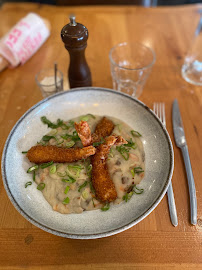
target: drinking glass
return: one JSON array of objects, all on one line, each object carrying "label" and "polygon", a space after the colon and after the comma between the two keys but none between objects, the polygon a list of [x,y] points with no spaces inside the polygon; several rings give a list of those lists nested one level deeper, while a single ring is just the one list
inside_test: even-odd
[{"label": "drinking glass", "polygon": [[111,49],[109,55],[111,66],[111,72],[113,83],[113,88],[119,91],[124,92],[134,97],[138,98],[141,94],[145,83],[151,71],[153,65],[155,61],[155,54],[153,50],[146,46],[140,43],[135,43],[131,44],[124,42],[126,43],[121,43],[117,45]]},{"label": "drinking glass", "polygon": [[54,94],[58,92],[63,91],[63,73],[59,70],[58,69],[55,77],[55,72],[54,68],[49,68],[47,69],[41,70],[37,75],[36,73],[36,77],[35,77],[37,85],[38,85],[44,98]]},{"label": "drinking glass", "polygon": [[200,18],[199,23],[195,32],[195,35],[193,40],[192,45],[187,54],[185,57],[185,59],[181,72],[184,79],[191,84],[200,85],[202,86],[202,11],[198,11],[200,12]]}]

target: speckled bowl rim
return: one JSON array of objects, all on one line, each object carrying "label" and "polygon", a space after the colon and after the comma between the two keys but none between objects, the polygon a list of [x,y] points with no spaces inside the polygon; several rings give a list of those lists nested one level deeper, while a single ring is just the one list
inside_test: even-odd
[{"label": "speckled bowl rim", "polygon": [[[3,184],[9,198],[16,209],[22,216],[34,225],[38,227],[43,230],[58,236],[74,239],[94,239],[106,237],[111,236],[126,230],[132,227],[138,223],[151,213],[157,206],[160,202],[164,196],[170,183],[172,177],[174,166],[174,153],[172,143],[169,135],[166,129],[159,119],[156,116],[151,109],[142,102],[124,93],[120,92],[110,89],[99,87],[82,87],[80,88],[75,88],[70,90],[57,93],[51,96],[44,99],[33,106],[26,112],[22,116],[16,123],[10,133],[7,139],[3,150],[1,167],[2,173]],[[57,230],[51,229],[30,217],[18,204],[9,188],[8,184],[8,180],[6,176],[6,170],[5,165],[7,149],[10,141],[15,131],[18,126],[24,119],[27,115],[42,104],[47,102],[49,100],[53,99],[57,96],[68,95],[68,93],[76,92],[81,91],[96,91],[94,90],[105,91],[115,95],[120,95],[133,101],[137,103],[146,109],[155,119],[159,124],[163,131],[167,139],[168,145],[169,145],[170,161],[169,173],[166,181],[161,193],[154,202],[151,207],[140,216],[131,222],[126,225],[120,227],[106,232],[95,234],[71,234],[62,232]]]}]

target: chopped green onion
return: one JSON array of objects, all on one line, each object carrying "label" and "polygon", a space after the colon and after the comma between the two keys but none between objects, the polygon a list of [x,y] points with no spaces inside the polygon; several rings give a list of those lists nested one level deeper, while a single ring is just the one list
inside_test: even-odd
[{"label": "chopped green onion", "polygon": [[85,168],[81,165],[68,165],[69,170],[70,169],[74,169],[75,170],[80,169],[80,170]]},{"label": "chopped green onion", "polygon": [[67,124],[64,124],[60,127],[64,130],[67,130],[71,127],[66,125]]},{"label": "chopped green onion", "polygon": [[74,127],[74,122],[75,121],[71,120],[67,123],[72,127]]},{"label": "chopped green onion", "polygon": [[72,127],[74,127],[74,121],[71,120],[67,123],[69,124],[62,123],[64,124],[60,127],[64,130],[67,130]]},{"label": "chopped green onion", "polygon": [[67,183],[72,182],[68,179],[63,178],[62,181],[62,182],[66,182]]},{"label": "chopped green onion", "polygon": [[134,173],[139,174],[145,171],[140,167],[135,167],[134,169]]},{"label": "chopped green onion", "polygon": [[90,116],[91,117],[94,119],[97,118],[95,116],[91,114],[86,114],[88,115],[82,116],[80,117],[80,121],[88,121]]},{"label": "chopped green onion", "polygon": [[94,200],[92,197],[92,202],[94,207],[95,207]]},{"label": "chopped green onion", "polygon": [[37,187],[37,189],[41,191],[42,190],[45,188],[45,183],[40,183]]},{"label": "chopped green onion", "polygon": [[102,137],[101,140],[98,142],[93,143],[94,148],[95,147],[99,146],[99,145],[104,143],[104,139]]},{"label": "chopped green onion", "polygon": [[110,151],[108,156],[111,158],[115,157],[114,156],[112,148],[110,148]]},{"label": "chopped green onion", "polygon": [[50,162],[41,164],[40,167],[42,169],[46,168],[52,165],[53,163],[53,161]]},{"label": "chopped green onion", "polygon": [[56,138],[57,137],[53,136],[46,135],[42,137],[43,142],[44,141],[48,141],[53,138],[56,139]]},{"label": "chopped green onion", "polygon": [[64,124],[62,120],[58,119],[56,124],[53,123],[44,116],[42,118],[41,116],[41,121],[45,124],[49,125],[47,126],[53,129],[55,129],[62,126]]},{"label": "chopped green onion", "polygon": [[127,202],[130,200],[134,193],[132,190],[130,193],[126,193],[123,197],[123,201],[124,199],[126,203]]},{"label": "chopped green onion", "polygon": [[117,151],[121,154],[124,159],[127,160],[129,159],[129,152],[128,154],[129,150],[129,149],[126,148],[122,145],[118,146],[116,146]]},{"label": "chopped green onion", "polygon": [[92,165],[93,164],[89,164],[87,168],[86,169],[86,170],[88,177],[91,177]]},{"label": "chopped green onion", "polygon": [[65,189],[64,193],[67,194],[70,188],[68,185]]},{"label": "chopped green onion", "polygon": [[128,193],[127,193],[121,198],[126,202],[128,201]]},{"label": "chopped green onion", "polygon": [[57,143],[57,145],[59,145],[63,143],[65,141],[63,140]]},{"label": "chopped green onion", "polygon": [[41,145],[44,146],[47,144],[45,142],[39,141],[41,142],[38,142],[36,143]]},{"label": "chopped green onion", "polygon": [[[144,189],[140,189],[136,187],[136,186],[135,184],[133,191],[134,189],[134,193],[137,194],[142,194],[144,191]],[[136,192],[136,190],[137,190],[137,191]]]},{"label": "chopped green onion", "polygon": [[46,135],[52,136],[56,134],[57,134],[58,130],[57,129],[53,129]]},{"label": "chopped green onion", "polygon": [[50,167],[49,172],[52,174],[54,174],[56,171],[57,170],[56,165],[54,165]]},{"label": "chopped green onion", "polygon": [[57,172],[57,175],[61,177],[65,177],[66,176],[66,172],[62,173],[61,172]]},{"label": "chopped green onion", "polygon": [[109,202],[108,204],[107,202],[104,207],[101,208],[102,211],[105,211],[109,210],[110,206]]},{"label": "chopped green onion", "polygon": [[[130,192],[128,192],[123,196],[123,200],[125,200],[125,202],[128,202],[131,198],[133,195],[133,194],[137,194],[138,195],[143,193],[144,191],[144,189],[140,189],[135,186],[137,185],[133,185],[129,188]],[[131,189],[132,187],[132,191]]]},{"label": "chopped green onion", "polygon": [[89,181],[86,181],[79,187],[78,192],[81,192],[82,189],[87,186],[88,182]]},{"label": "chopped green onion", "polygon": [[122,129],[122,125],[120,124],[118,124],[116,125],[119,131],[120,133]]},{"label": "chopped green onion", "polygon": [[62,181],[68,183],[73,183],[77,181],[73,178],[74,177],[68,176],[68,179],[64,179],[63,177]]},{"label": "chopped green onion", "polygon": [[75,142],[80,140],[80,137],[79,137],[77,132],[75,130],[72,135],[69,134],[61,135],[61,139],[62,138],[66,140],[69,138],[73,141]]},{"label": "chopped green onion", "polygon": [[131,133],[133,137],[141,137],[142,135],[138,132],[134,130],[131,130]]},{"label": "chopped green onion", "polygon": [[35,181],[36,172],[34,170],[33,173],[33,181]]},{"label": "chopped green onion", "polygon": [[135,174],[139,174],[145,171],[140,167],[134,167],[131,171],[132,176],[135,177]]},{"label": "chopped green onion", "polygon": [[20,153],[24,154],[28,153],[28,151],[23,151]]},{"label": "chopped green onion", "polygon": [[129,141],[127,140],[128,143],[123,145],[126,147],[129,147],[135,149],[137,148],[135,141],[134,143],[131,137]]},{"label": "chopped green onion", "polygon": [[84,190],[82,193],[82,197],[86,200],[87,200],[89,196],[89,192],[85,189]]},{"label": "chopped green onion", "polygon": [[93,118],[94,119],[96,119],[96,117],[92,114],[86,114],[89,116]]},{"label": "chopped green onion", "polygon": [[65,134],[65,135],[61,135],[61,139],[62,137],[65,141],[66,140],[70,137],[67,137],[71,135]]},{"label": "chopped green onion", "polygon": [[72,135],[72,140],[75,141],[75,142],[80,140],[80,136],[79,138],[77,131],[74,131]]},{"label": "chopped green onion", "polygon": [[92,181],[89,181],[89,182],[91,193],[95,194],[95,190],[93,186]]},{"label": "chopped green onion", "polygon": [[72,148],[70,147],[74,146],[75,142],[74,141],[70,141],[66,143],[66,147],[68,148]]},{"label": "chopped green onion", "polygon": [[80,175],[81,170],[85,168],[80,165],[68,165],[67,168],[67,170],[72,170],[76,173],[75,177],[79,177]]},{"label": "chopped green onion", "polygon": [[25,188],[26,188],[30,185],[32,185],[32,182],[30,181],[25,184]]},{"label": "chopped green onion", "polygon": [[30,173],[38,169],[40,167],[37,165],[35,165],[31,167],[27,170],[27,173]]},{"label": "chopped green onion", "polygon": [[86,115],[87,116],[83,116],[78,119],[81,121],[88,121],[89,119],[90,118]]},{"label": "chopped green onion", "polygon": [[63,201],[63,204],[68,204],[70,200],[69,199],[67,196]]},{"label": "chopped green onion", "polygon": [[132,178],[133,177],[135,177],[135,174],[134,169],[131,169]]}]

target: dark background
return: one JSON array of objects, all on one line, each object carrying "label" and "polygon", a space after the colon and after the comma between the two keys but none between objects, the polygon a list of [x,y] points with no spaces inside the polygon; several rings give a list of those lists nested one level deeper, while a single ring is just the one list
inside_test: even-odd
[{"label": "dark background", "polygon": [[198,3],[202,3],[202,0],[21,0],[23,1],[15,0],[0,0],[0,5],[7,2],[29,2],[46,4],[59,5],[140,5],[148,7],[151,6],[157,6],[174,5],[193,4]]}]

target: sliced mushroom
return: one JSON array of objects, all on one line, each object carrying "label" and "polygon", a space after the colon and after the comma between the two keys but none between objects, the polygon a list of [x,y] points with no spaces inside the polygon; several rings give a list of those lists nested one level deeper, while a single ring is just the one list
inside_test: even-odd
[{"label": "sliced mushroom", "polygon": [[130,186],[125,188],[125,190],[128,194],[129,193],[133,190],[133,185]]},{"label": "sliced mushroom", "polygon": [[130,178],[124,176],[121,178],[122,184],[124,184],[128,183],[129,179]]},{"label": "sliced mushroom", "polygon": [[118,159],[115,164],[115,165],[119,165],[117,166],[121,165],[121,161]]}]

